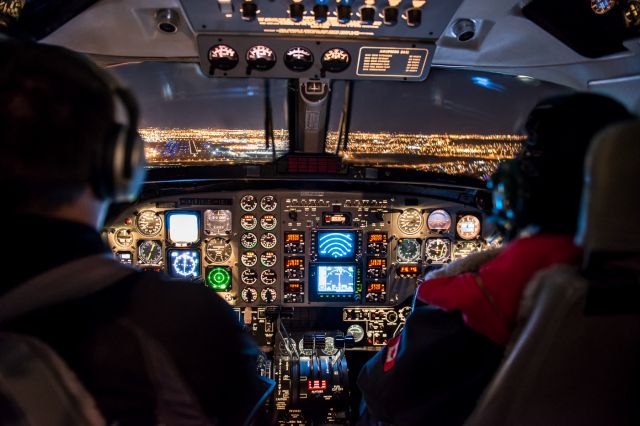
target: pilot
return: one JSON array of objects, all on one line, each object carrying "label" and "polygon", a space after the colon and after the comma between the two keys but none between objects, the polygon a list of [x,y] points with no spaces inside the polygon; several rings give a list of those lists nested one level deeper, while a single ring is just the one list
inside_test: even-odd
[{"label": "pilot", "polygon": [[[110,253],[98,231],[102,228],[106,210],[124,180],[124,187],[135,187],[144,161],[134,164],[129,157],[141,156],[141,142],[136,139],[136,109],[132,96],[89,60],[64,48],[13,40],[0,41],[0,180],[4,198],[1,216],[3,242],[0,248],[3,268],[0,298],[21,287],[24,283],[75,260]],[[50,346],[64,359],[95,399],[108,424],[129,425],[169,425],[244,424],[261,399],[263,387],[256,373],[257,348],[244,333],[229,304],[205,286],[162,278],[160,274],[130,270],[119,280],[93,292],[34,310],[4,323],[2,329],[35,337]],[[88,265],[81,273],[70,277],[69,281],[90,277],[94,270]],[[110,279],[126,268],[109,259],[116,266]],[[136,170],[117,170],[120,163]]]},{"label": "pilot", "polygon": [[472,411],[477,400],[497,369],[514,330],[520,300],[525,286],[535,273],[554,264],[579,264],[582,252],[573,243],[581,195],[583,162],[589,142],[596,133],[608,125],[631,117],[625,108],[612,99],[595,94],[579,93],[540,101],[529,115],[525,128],[529,139],[519,157],[501,165],[488,184],[493,191],[494,215],[510,242],[500,250],[483,253],[455,262],[426,276],[416,293],[415,306],[402,333],[394,338],[363,367],[358,379],[365,406],[361,424],[374,424],[379,421],[400,425],[439,425],[462,424]]}]

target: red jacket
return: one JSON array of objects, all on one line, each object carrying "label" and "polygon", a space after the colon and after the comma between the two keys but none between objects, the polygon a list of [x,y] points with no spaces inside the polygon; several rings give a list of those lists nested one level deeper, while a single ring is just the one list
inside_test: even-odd
[{"label": "red jacket", "polygon": [[576,264],[580,261],[582,252],[573,242],[570,236],[543,234],[516,240],[511,243],[495,258],[483,265],[477,273],[464,273],[456,276],[432,279],[424,282],[417,291],[417,299],[425,303],[437,306],[447,311],[460,310],[467,325],[500,345],[506,346],[514,329],[518,310],[524,288],[536,272],[555,264]]}]

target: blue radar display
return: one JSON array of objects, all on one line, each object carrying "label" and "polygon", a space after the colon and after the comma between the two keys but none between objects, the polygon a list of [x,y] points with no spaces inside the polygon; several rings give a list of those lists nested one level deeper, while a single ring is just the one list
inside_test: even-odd
[{"label": "blue radar display", "polygon": [[353,294],[355,291],[355,265],[317,265],[317,294]]},{"label": "blue radar display", "polygon": [[168,254],[168,262],[170,275],[175,278],[190,279],[200,278],[200,252],[195,250],[170,250]]},{"label": "blue radar display", "polygon": [[356,241],[356,237],[355,232],[351,231],[347,232],[341,231],[319,231],[317,236],[318,240],[318,257],[326,259],[349,259],[354,257]]}]

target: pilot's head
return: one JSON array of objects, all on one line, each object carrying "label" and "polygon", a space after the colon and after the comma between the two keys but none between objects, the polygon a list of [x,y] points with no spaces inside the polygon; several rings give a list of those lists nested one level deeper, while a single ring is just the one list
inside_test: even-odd
[{"label": "pilot's head", "polygon": [[104,72],[86,58],[61,47],[3,39],[0,43],[0,148],[0,181],[6,194],[10,196],[15,207],[20,210],[53,209],[72,203],[84,194],[89,194],[97,200],[109,200],[134,195],[139,187],[143,160],[142,146],[137,137],[136,125],[137,109],[132,97]]},{"label": "pilot's head", "polygon": [[494,218],[511,239],[525,230],[571,235],[575,234],[582,184],[584,158],[591,139],[601,130],[613,123],[632,118],[626,108],[611,98],[589,93],[579,93],[550,98],[539,102],[530,113],[525,126],[528,139],[522,152],[517,158],[503,163],[491,178],[489,186],[493,191],[494,206],[493,213]]}]

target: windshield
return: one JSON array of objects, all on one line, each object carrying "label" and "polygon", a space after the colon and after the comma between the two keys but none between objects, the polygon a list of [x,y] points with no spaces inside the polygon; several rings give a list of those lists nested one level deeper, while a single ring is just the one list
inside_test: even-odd
[{"label": "windshield", "polygon": [[[487,179],[502,160],[515,157],[525,139],[520,130],[529,111],[540,99],[568,92],[567,88],[521,76],[513,76],[456,69],[439,69],[435,68],[424,82],[359,81],[353,82],[350,114],[345,113],[347,82],[333,81],[326,146],[326,153],[338,153],[346,163],[362,165],[409,168],[418,170]],[[122,81],[134,91],[141,105],[141,134],[145,142],[146,159],[151,167],[229,164],[269,162],[289,152],[289,137],[287,117],[287,81],[246,78],[209,78],[201,73],[197,64],[169,62],[144,62],[119,66],[112,69]],[[265,128],[272,124],[275,145],[266,142]],[[344,132],[340,135],[339,129],[349,127],[348,144],[344,145]],[[341,116],[350,115],[349,126],[340,126]],[[267,105],[271,105],[272,120],[267,120]]]},{"label": "windshield", "polygon": [[567,88],[522,76],[518,77],[456,69],[433,69],[425,82],[420,83],[402,82],[359,81],[353,82],[350,130],[347,147],[338,147],[340,118],[346,83],[338,82],[334,84],[331,122],[326,145],[327,152],[338,152],[346,162],[357,164],[417,169],[430,172],[470,176],[487,180],[501,161],[514,157],[520,150],[525,139],[521,129],[529,112],[540,99],[569,92]]},{"label": "windshield", "polygon": [[[141,114],[140,133],[145,143],[146,162],[153,167],[253,163],[268,162],[288,152],[289,140],[286,122],[286,80],[269,80],[246,78],[208,78],[201,73],[198,64],[167,62],[145,62],[124,65],[111,69],[121,81],[134,92],[140,105]],[[267,88],[270,96],[275,147],[267,144],[265,134],[266,98]]]}]

